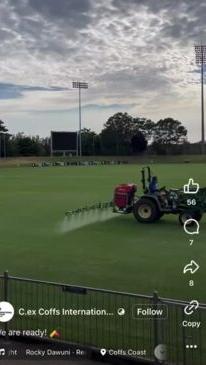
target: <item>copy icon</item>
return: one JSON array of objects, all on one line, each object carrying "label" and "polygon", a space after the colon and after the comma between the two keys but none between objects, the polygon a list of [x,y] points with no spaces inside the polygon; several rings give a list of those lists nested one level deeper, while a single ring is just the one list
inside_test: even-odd
[{"label": "copy icon", "polygon": [[192,315],[199,307],[199,302],[196,300],[192,300],[186,307],[185,305],[184,312],[187,315]]}]

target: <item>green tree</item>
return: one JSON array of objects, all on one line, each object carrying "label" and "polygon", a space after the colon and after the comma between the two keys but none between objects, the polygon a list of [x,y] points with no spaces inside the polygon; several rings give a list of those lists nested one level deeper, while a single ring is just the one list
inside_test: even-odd
[{"label": "green tree", "polygon": [[8,130],[3,121],[1,119],[0,121],[0,133],[3,133],[1,132],[6,133],[8,132]]},{"label": "green tree", "polygon": [[164,144],[162,145],[175,144],[180,144],[185,142],[186,141],[187,133],[187,129],[183,126],[181,122],[172,118],[164,118],[166,119],[162,119],[157,122],[154,128],[154,139],[155,143]]},{"label": "green tree", "polygon": [[102,145],[103,153],[108,154],[125,155],[131,153],[131,141],[132,137],[136,135],[139,131],[138,118],[134,118],[126,113],[116,113],[107,120],[101,133],[101,141]]},{"label": "green tree", "polygon": [[146,150],[147,146],[147,141],[142,132],[139,131],[132,137],[131,142],[132,151],[134,154],[138,154],[144,152]]},{"label": "green tree", "polygon": [[144,136],[146,138],[147,142],[148,143],[152,142],[154,133],[155,124],[152,120],[140,117],[136,117],[138,118],[134,118],[134,122],[136,123],[139,133],[140,131]]},{"label": "green tree", "polygon": [[44,137],[46,138],[42,138],[40,141],[43,155],[47,155],[46,156],[50,155],[51,149],[51,144],[50,137]]},{"label": "green tree", "polygon": [[151,149],[154,153],[161,154],[163,155],[166,154],[180,153],[182,149],[181,150],[181,145],[183,145],[187,140],[187,129],[183,126],[181,122],[172,118],[166,118],[160,120],[156,123],[154,128],[153,135],[154,140],[152,144]]},{"label": "green tree", "polygon": [[16,155],[25,156],[38,156],[45,155],[45,149],[43,144],[42,141],[39,136],[35,136],[29,137],[31,136],[26,136],[22,133],[18,133],[17,135],[12,137],[13,150],[14,150]]},{"label": "green tree", "polygon": [[96,137],[97,137],[96,133],[90,130],[90,129],[85,128],[81,130],[82,148],[83,155],[95,155],[96,153]]},{"label": "green tree", "polygon": [[0,157],[6,157],[8,153],[9,145],[8,147],[9,143],[10,134],[8,132],[7,134],[8,130],[7,128],[2,120],[0,120]]}]

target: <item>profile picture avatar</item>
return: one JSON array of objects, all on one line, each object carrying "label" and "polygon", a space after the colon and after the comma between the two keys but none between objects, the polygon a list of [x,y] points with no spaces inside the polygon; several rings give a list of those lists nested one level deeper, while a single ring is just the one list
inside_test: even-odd
[{"label": "profile picture avatar", "polygon": [[3,302],[5,301],[1,302],[0,303],[0,322],[8,322],[13,318],[14,314],[14,310],[13,305],[8,302]]}]

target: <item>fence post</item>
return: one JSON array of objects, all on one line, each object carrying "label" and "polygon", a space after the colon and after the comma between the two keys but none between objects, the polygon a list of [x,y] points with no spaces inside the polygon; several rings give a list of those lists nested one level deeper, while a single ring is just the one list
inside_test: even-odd
[{"label": "fence post", "polygon": [[[157,319],[158,315],[154,316],[154,342],[155,348],[159,343],[158,323]],[[155,309],[157,309],[158,304],[159,300],[158,296],[158,292],[155,291],[153,294],[153,304]]]},{"label": "fence post", "polygon": [[[8,302],[8,284],[9,278],[8,271],[5,271],[4,274],[4,301],[7,302]],[[8,329],[8,322],[5,322],[4,327],[6,334],[7,337]]]},{"label": "fence post", "polygon": [[[186,331],[184,326],[182,326],[182,336],[183,352],[183,365],[186,365],[186,351],[187,353],[186,346]],[[182,306],[181,310],[182,314],[182,321],[186,320],[185,319],[184,309]]]},{"label": "fence post", "polygon": [[8,271],[5,271],[4,274],[4,301],[6,301],[7,303],[8,299],[8,276],[9,278],[8,273]]},{"label": "fence post", "polygon": [[[154,315],[154,321],[153,319],[154,327],[154,350],[159,344],[159,327],[158,329],[159,325],[158,316],[157,314],[155,317]],[[158,293],[156,290],[153,294],[153,301],[154,309],[157,309],[158,307],[159,300]],[[159,365],[159,361],[156,358],[155,356],[155,364]]]}]

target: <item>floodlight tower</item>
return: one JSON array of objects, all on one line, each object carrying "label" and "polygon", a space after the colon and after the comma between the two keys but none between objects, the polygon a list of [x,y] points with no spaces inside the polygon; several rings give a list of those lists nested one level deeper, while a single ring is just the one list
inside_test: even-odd
[{"label": "floodlight tower", "polygon": [[201,66],[201,146],[202,154],[206,153],[205,152],[205,133],[204,114],[204,66],[206,63],[206,46],[201,44],[202,45],[195,45],[196,63],[197,65]]},{"label": "floodlight tower", "polygon": [[88,89],[88,83],[84,82],[80,82],[76,81],[72,83],[72,87],[75,88],[79,90],[79,136],[78,140],[79,150],[79,155],[81,158],[82,154],[82,149],[81,132],[81,89]]}]

